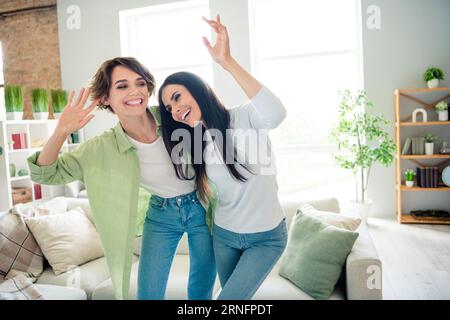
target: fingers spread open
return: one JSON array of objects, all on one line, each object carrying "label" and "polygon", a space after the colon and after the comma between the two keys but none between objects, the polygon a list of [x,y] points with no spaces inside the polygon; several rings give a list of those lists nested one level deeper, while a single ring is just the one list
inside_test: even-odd
[{"label": "fingers spread open", "polygon": [[92,114],[90,115],[89,115],[83,119],[80,123],[80,129],[84,127],[91,119],[95,117],[96,116]]},{"label": "fingers spread open", "polygon": [[74,106],[78,106],[80,103],[83,97],[83,96],[85,89],[86,88],[81,88],[77,98],[77,100],[74,105]]},{"label": "fingers spread open", "polygon": [[90,93],[90,89],[88,88],[84,90],[82,97],[81,103],[79,104],[78,105],[79,108],[83,109],[85,104],[86,104],[86,102],[89,97]]},{"label": "fingers spread open", "polygon": [[93,101],[87,108],[83,110],[83,114],[86,115],[93,111],[97,106],[99,102],[99,100],[97,99]]},{"label": "fingers spread open", "polygon": [[69,97],[68,101],[67,106],[71,107],[72,106],[72,102],[75,94],[75,91],[71,91]]}]

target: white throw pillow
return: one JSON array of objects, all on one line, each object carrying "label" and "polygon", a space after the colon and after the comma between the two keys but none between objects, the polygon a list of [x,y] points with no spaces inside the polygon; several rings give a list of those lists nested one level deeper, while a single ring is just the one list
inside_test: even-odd
[{"label": "white throw pillow", "polygon": [[13,213],[17,214],[25,218],[29,218],[37,216],[59,214],[67,212],[67,199],[63,197],[56,197],[49,200],[45,200],[23,204],[22,203],[18,204],[13,207]]},{"label": "white throw pillow", "polygon": [[103,256],[104,253],[99,235],[91,221],[86,216],[84,211],[79,207],[62,214],[40,216],[26,219],[26,223],[39,245],[44,255],[53,269],[55,275],[59,275],[87,262]]},{"label": "white throw pillow", "polygon": [[361,219],[357,218],[350,217],[345,215],[339,214],[332,212],[318,210],[309,204],[304,204],[298,208],[297,213],[300,211],[304,214],[306,214],[314,217],[325,223],[332,225],[336,227],[346,229],[351,231],[355,231],[361,223]]}]

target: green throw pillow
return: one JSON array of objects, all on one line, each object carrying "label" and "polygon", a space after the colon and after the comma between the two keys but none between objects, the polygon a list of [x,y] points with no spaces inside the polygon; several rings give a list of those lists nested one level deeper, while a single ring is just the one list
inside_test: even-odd
[{"label": "green throw pillow", "polygon": [[342,268],[358,236],[358,233],[326,224],[311,216],[299,212],[293,219],[289,233],[289,237],[287,247],[280,262],[279,275],[291,281],[303,291],[316,299],[328,299],[332,293],[341,273]]}]

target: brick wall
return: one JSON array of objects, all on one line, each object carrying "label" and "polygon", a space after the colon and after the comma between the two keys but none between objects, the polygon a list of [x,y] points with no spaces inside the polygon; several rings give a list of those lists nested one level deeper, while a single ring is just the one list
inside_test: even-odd
[{"label": "brick wall", "polygon": [[[44,9],[37,9],[43,6],[56,5],[56,0],[0,0],[0,40],[2,44],[3,56],[4,79],[6,85],[22,85],[25,93],[25,102],[24,119],[32,119],[31,106],[31,89],[36,88],[56,89],[61,87],[61,79],[58,32],[57,15],[56,7]],[[26,8],[34,8],[34,10],[8,15],[1,15],[7,12]]]}]

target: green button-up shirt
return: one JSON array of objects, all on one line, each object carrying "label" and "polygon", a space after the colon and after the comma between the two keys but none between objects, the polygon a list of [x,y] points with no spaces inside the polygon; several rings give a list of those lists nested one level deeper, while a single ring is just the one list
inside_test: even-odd
[{"label": "green button-up shirt", "polygon": [[[46,166],[40,166],[36,164],[39,152],[29,157],[28,161],[32,180],[43,184],[60,185],[79,180],[85,184],[96,227],[102,242],[114,289],[115,299],[127,299],[128,295],[133,251],[134,237],[141,234],[146,210],[139,210],[138,216],[138,200],[140,184],[140,163],[135,149],[128,139],[119,122],[114,128],[102,134],[87,141],[71,152],[64,152],[53,164]],[[212,223],[213,212],[216,202],[216,198],[211,198],[208,206],[202,203],[206,209],[206,223],[211,227]],[[161,135],[159,111],[157,107],[148,108],[157,123],[157,134]]]}]

